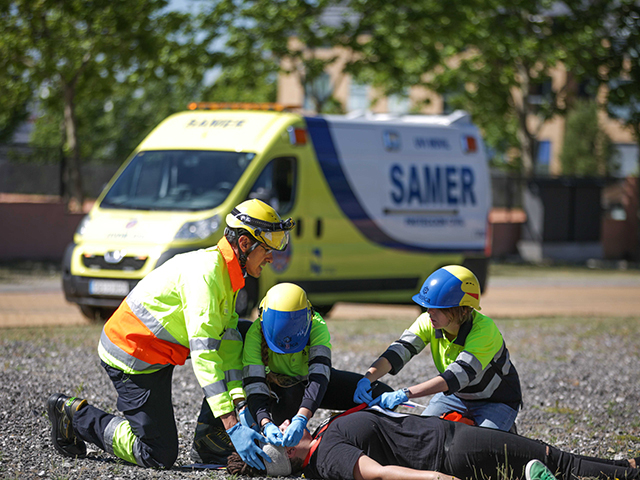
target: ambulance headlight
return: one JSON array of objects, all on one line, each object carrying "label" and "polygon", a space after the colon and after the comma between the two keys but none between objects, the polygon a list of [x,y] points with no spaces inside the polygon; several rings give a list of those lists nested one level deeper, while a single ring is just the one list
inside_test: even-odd
[{"label": "ambulance headlight", "polygon": [[220,225],[220,219],[218,215],[213,215],[215,216],[202,220],[185,223],[178,231],[174,239],[179,240],[185,240],[204,239],[210,236],[217,231]]},{"label": "ambulance headlight", "polygon": [[82,236],[86,231],[90,222],[90,218],[89,215],[85,215],[82,219],[77,228],[75,234]]}]

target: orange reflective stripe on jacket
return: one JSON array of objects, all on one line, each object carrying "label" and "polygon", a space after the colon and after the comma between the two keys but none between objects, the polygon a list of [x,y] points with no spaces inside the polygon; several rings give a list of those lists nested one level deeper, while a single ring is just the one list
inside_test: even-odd
[{"label": "orange reflective stripe on jacket", "polygon": [[[125,300],[105,325],[104,332],[112,344],[127,354],[150,365],[181,365],[185,363],[190,351],[187,347],[158,338],[133,312]],[[133,363],[127,362],[130,367],[134,367]],[[111,350],[107,345],[107,351]]]}]

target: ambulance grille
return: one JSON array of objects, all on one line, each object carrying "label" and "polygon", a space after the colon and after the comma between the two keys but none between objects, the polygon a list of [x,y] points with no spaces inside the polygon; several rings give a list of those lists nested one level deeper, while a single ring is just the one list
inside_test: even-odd
[{"label": "ambulance grille", "polygon": [[87,268],[99,270],[116,270],[133,271],[142,269],[147,259],[146,258],[142,259],[130,256],[125,256],[119,263],[108,263],[104,258],[104,256],[98,255],[94,255],[90,256],[82,256],[83,263]]}]

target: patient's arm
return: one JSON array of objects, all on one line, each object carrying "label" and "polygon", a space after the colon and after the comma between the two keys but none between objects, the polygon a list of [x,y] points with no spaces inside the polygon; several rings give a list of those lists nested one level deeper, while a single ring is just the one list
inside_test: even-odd
[{"label": "patient's arm", "polygon": [[457,478],[434,471],[415,470],[410,468],[392,465],[387,466],[383,466],[371,458],[365,455],[361,455],[355,465],[353,472],[355,480],[458,480]]}]

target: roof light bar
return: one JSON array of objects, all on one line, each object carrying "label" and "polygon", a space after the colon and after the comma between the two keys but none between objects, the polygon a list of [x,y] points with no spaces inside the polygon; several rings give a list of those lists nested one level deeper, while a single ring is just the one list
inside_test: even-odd
[{"label": "roof light bar", "polygon": [[279,111],[277,112],[288,110],[295,107],[287,106],[276,103],[269,103],[265,102],[261,103],[245,102],[190,102],[187,108],[190,110],[251,110],[274,111]]}]

